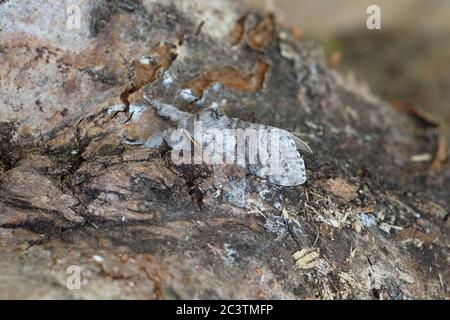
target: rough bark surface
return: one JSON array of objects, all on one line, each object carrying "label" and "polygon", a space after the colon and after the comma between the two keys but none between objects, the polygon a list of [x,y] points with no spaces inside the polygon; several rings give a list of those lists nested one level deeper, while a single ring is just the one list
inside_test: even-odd
[{"label": "rough bark surface", "polygon": [[[66,6],[46,1],[0,1],[0,277],[0,298],[142,298],[149,299],[196,298],[269,298],[374,299],[449,298],[449,252],[450,168],[447,164],[438,175],[429,175],[427,164],[411,161],[411,155],[433,151],[438,140],[417,119],[397,111],[325,66],[320,49],[308,39],[300,40],[272,16],[245,9],[239,2],[198,0],[176,1],[78,1],[81,11],[81,29],[68,30]],[[144,96],[172,105],[184,111],[195,112],[214,103],[224,103],[222,109],[228,116],[287,129],[309,143],[315,153],[305,155],[308,183],[297,187],[281,187],[246,173],[238,166],[174,165],[167,150],[148,149],[123,142],[143,139],[174,124],[157,115]],[[69,265],[81,266],[81,290],[69,290],[66,285]],[[133,114],[129,121],[125,112],[113,112],[128,107]]]}]

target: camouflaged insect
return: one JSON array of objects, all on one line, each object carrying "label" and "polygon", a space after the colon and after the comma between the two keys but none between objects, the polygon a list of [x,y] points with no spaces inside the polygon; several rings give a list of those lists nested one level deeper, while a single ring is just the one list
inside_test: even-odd
[{"label": "camouflaged insect", "polygon": [[[172,105],[163,103],[155,99],[145,99],[155,108],[160,116],[175,122],[177,126],[151,136],[145,141],[127,142],[134,144],[139,144],[149,148],[161,148],[165,143],[175,152],[189,150],[194,143],[194,154],[196,147],[203,149],[202,158],[203,163],[216,164],[222,164],[224,158],[237,160],[234,163],[247,170],[249,173],[268,180],[272,183],[283,186],[294,186],[303,184],[306,180],[306,173],[304,161],[298,149],[305,151],[312,152],[308,145],[288,131],[270,126],[248,122],[228,117],[215,106],[193,114],[181,111]],[[248,141],[239,145],[238,140],[244,141],[249,130],[258,133],[252,143]],[[256,157],[249,151],[258,149]],[[235,134],[222,134],[226,132],[232,132]],[[242,156],[238,156],[240,147]],[[201,132],[199,136],[199,123]],[[217,132],[223,133],[218,135]]]}]

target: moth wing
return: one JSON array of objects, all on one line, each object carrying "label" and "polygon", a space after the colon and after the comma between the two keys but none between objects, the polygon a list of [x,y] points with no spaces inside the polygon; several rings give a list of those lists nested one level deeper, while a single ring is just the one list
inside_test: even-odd
[{"label": "moth wing", "polygon": [[292,137],[295,143],[298,150],[304,151],[309,153],[313,153],[312,149],[310,148],[308,144],[293,134],[292,133]]}]

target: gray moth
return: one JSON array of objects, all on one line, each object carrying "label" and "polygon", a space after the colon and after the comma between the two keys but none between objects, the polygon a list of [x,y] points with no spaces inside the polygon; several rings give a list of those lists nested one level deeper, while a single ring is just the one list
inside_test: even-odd
[{"label": "gray moth", "polygon": [[[182,163],[231,164],[239,165],[250,173],[277,185],[286,186],[294,186],[303,184],[306,180],[306,171],[304,161],[298,150],[312,152],[308,145],[288,131],[270,126],[249,122],[234,118],[230,118],[220,111],[217,104],[194,114],[184,112],[169,104],[163,103],[158,100],[145,97],[148,102],[155,108],[160,116],[166,118],[175,123],[175,127],[153,135],[144,141],[134,141],[128,143],[139,144],[149,148],[160,148],[166,143],[172,150],[172,158]],[[191,159],[191,150],[194,155]]]}]

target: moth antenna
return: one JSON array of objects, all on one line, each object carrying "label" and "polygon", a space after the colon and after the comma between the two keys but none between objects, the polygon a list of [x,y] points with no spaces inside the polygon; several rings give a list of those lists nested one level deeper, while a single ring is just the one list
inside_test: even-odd
[{"label": "moth antenna", "polygon": [[194,152],[199,150],[204,158],[205,156],[210,164],[211,162],[211,161],[209,157],[205,154],[203,154],[202,150],[202,146],[193,138],[189,131],[183,128],[182,130],[183,132],[194,145]]}]

